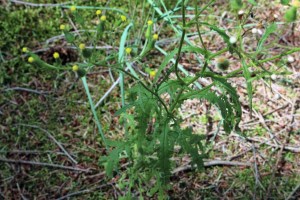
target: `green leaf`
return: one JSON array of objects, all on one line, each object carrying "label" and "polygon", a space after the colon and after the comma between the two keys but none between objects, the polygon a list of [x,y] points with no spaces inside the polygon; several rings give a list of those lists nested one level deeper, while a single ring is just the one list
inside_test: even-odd
[{"label": "green leaf", "polygon": [[237,10],[241,9],[243,5],[242,0],[230,0],[230,5],[233,10]]},{"label": "green leaf", "polygon": [[68,32],[64,32],[66,41],[69,43],[73,43],[75,39],[75,37],[72,33]]},{"label": "green leaf", "polygon": [[90,58],[92,56],[93,52],[93,50],[91,49],[83,49],[82,51],[82,55],[86,58]]},{"label": "green leaf", "polygon": [[294,22],[296,20],[297,16],[297,9],[296,7],[292,7],[290,8],[286,11],[286,12],[284,16],[284,19],[288,22]]},{"label": "green leaf", "polygon": [[75,16],[75,21],[81,25],[83,26],[85,22],[84,18],[82,17],[83,16],[78,13],[76,13]]},{"label": "green leaf", "polygon": [[222,37],[224,41],[227,45],[230,51],[231,53],[232,51],[232,44],[230,42],[230,38],[226,33],[225,31],[219,28],[218,27],[205,22],[201,22],[201,24],[206,26],[210,28],[210,29],[215,31]]},{"label": "green leaf", "polygon": [[281,0],[281,2],[280,0],[281,4],[285,5],[289,5],[290,0]]},{"label": "green leaf", "polygon": [[179,135],[178,142],[185,152],[186,152],[191,156],[192,160],[192,163],[193,167],[196,163],[198,169],[202,169],[204,166],[204,162],[203,160],[206,156],[204,152],[205,152],[205,149],[201,142],[201,141],[205,139],[205,136],[203,135],[199,135],[193,134],[193,132],[191,128],[189,128],[182,130],[180,128],[176,128],[179,133]]},{"label": "green leaf", "polygon": [[256,51],[257,53],[261,51],[264,43],[265,43],[266,40],[270,35],[271,34],[276,31],[277,27],[278,26],[274,23],[271,24],[267,27],[265,32],[262,36],[258,43],[257,49]]},{"label": "green leaf", "polygon": [[254,0],[248,0],[249,3],[255,6],[257,5],[257,2]]}]

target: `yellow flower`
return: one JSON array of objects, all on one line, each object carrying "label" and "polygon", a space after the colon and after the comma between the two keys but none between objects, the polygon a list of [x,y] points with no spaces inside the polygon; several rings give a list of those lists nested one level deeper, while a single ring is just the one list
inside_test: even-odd
[{"label": "yellow flower", "polygon": [[149,26],[153,24],[153,22],[154,21],[150,20],[147,22]]},{"label": "yellow flower", "polygon": [[300,7],[300,0],[293,0],[291,3],[292,6],[296,7]]},{"label": "yellow flower", "polygon": [[155,77],[156,73],[156,71],[152,70],[149,72],[150,77],[153,78]]},{"label": "yellow flower", "polygon": [[73,65],[72,68],[73,71],[75,72],[79,70],[79,67],[77,65]]},{"label": "yellow flower", "polygon": [[54,52],[53,57],[55,58],[53,59],[58,59],[60,56],[58,52]]},{"label": "yellow flower", "polygon": [[102,13],[101,10],[97,10],[96,13],[96,15],[100,15]]},{"label": "yellow flower", "polygon": [[23,47],[22,50],[22,52],[27,53],[28,51],[27,47]]},{"label": "yellow flower", "polygon": [[153,40],[158,40],[158,34],[154,34],[153,36]]},{"label": "yellow flower", "polygon": [[65,30],[65,25],[63,24],[60,25],[60,30]]},{"label": "yellow flower", "polygon": [[71,6],[70,8],[71,12],[74,12],[76,10],[76,6]]},{"label": "yellow flower", "polygon": [[29,63],[33,63],[34,62],[34,58],[33,57],[29,57],[28,60]]},{"label": "yellow flower", "polygon": [[125,17],[127,16],[121,15],[121,20],[122,22],[126,22],[127,18]]},{"label": "yellow flower", "polygon": [[104,15],[102,15],[100,19],[102,21],[106,21],[106,16]]},{"label": "yellow flower", "polygon": [[79,43],[79,47],[81,50],[85,49],[85,44],[81,43],[80,45]]},{"label": "yellow flower", "polygon": [[127,54],[130,54],[132,50],[131,48],[127,47],[125,50]]}]

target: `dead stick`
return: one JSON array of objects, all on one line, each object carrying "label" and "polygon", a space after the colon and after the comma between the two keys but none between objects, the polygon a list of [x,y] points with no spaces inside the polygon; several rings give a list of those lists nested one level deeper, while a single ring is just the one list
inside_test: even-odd
[{"label": "dead stick", "polygon": [[57,145],[65,154],[72,162],[76,164],[78,163],[67,151],[60,143],[61,142],[58,142],[50,132],[38,126],[34,125],[19,124],[17,125],[24,126],[34,128],[40,129],[42,131],[47,134],[47,136],[57,144]]},{"label": "dead stick", "polygon": [[0,162],[4,162],[16,164],[33,165],[47,167],[51,168],[55,168],[67,170],[76,171],[86,172],[90,172],[90,170],[88,169],[83,169],[67,166],[60,165],[56,164],[46,163],[32,161],[18,160],[8,159],[4,158],[0,158]]},{"label": "dead stick", "polygon": [[[247,162],[248,163],[241,162],[229,161],[215,160],[211,160],[213,161],[208,161],[204,162],[204,167],[208,167],[220,165],[223,166],[248,166],[248,167],[252,166],[252,164]],[[192,167],[190,164],[186,164],[188,165],[181,166],[173,170],[172,173],[173,174],[177,173],[181,171],[185,171],[193,168]]]}]

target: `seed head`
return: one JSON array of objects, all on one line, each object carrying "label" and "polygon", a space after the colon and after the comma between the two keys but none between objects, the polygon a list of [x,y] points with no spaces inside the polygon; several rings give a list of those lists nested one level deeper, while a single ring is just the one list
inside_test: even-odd
[{"label": "seed head", "polygon": [[234,36],[230,37],[229,43],[230,42],[231,44],[235,44],[237,42],[237,38]]},{"label": "seed head", "polygon": [[287,60],[289,63],[293,63],[295,60],[293,56],[289,56],[288,55]]}]

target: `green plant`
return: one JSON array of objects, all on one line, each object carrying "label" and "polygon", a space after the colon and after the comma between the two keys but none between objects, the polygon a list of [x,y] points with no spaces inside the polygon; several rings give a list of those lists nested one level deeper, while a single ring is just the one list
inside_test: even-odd
[{"label": "green plant", "polygon": [[[181,128],[181,119],[177,111],[185,100],[196,98],[209,102],[218,108],[222,117],[224,131],[228,133],[235,131],[242,134],[238,126],[242,116],[241,107],[236,89],[230,83],[229,79],[242,76],[246,78],[250,109],[252,109],[252,85],[253,77],[258,76],[260,77],[271,73],[263,67],[263,63],[276,59],[300,50],[300,48],[295,48],[279,55],[262,59],[257,59],[263,52],[267,38],[277,29],[276,24],[269,25],[259,41],[255,52],[245,52],[243,40],[245,33],[243,27],[246,23],[247,15],[240,21],[237,31],[230,36],[226,31],[215,25],[199,20],[200,15],[215,1],[210,1],[198,11],[197,1],[194,1],[195,17],[189,21],[186,21],[186,7],[189,2],[184,0],[177,3],[176,7],[181,9],[182,21],[178,22],[180,29],[174,26],[168,15],[159,17],[169,22],[180,37],[178,47],[171,51],[166,56],[156,71],[146,67],[142,69],[150,74],[150,77],[141,77],[132,66],[132,63],[141,63],[151,52],[155,48],[158,37],[153,28],[156,19],[147,20],[146,27],[142,27],[145,33],[145,41],[141,48],[129,43],[127,38],[132,28],[136,28],[127,15],[121,10],[105,8],[105,9],[116,14],[98,16],[102,14],[96,11],[97,17],[101,18],[94,34],[86,32],[80,40],[64,26],[59,26],[68,42],[76,47],[81,56],[81,62],[73,63],[63,66],[60,61],[57,52],[53,55],[56,60],[54,64],[48,64],[30,51],[28,61],[34,65],[58,71],[72,70],[81,78],[95,122],[102,139],[103,145],[108,149],[108,156],[99,159],[99,163],[105,166],[107,175],[111,177],[118,171],[120,159],[125,158],[129,161],[129,168],[128,172],[131,178],[128,184],[121,185],[129,190],[137,187],[140,193],[145,193],[142,186],[153,187],[146,184],[154,179],[155,185],[148,195],[153,195],[158,192],[161,197],[167,188],[173,165],[171,158],[174,154],[174,145],[180,145],[180,154],[187,153],[191,156],[193,165],[199,169],[203,169],[203,158],[205,158],[205,147],[202,142],[205,136],[193,133],[191,128]],[[106,138],[93,100],[87,82],[87,73],[99,65],[112,69],[120,76],[120,94],[122,107],[116,114],[120,119],[120,123],[124,125],[124,139],[117,141],[113,141]],[[115,42],[110,33],[112,27],[123,30],[120,35],[118,52],[115,52],[109,56],[103,56],[96,48],[86,49],[84,40],[91,39],[90,44],[94,47],[98,39],[106,39],[111,42]],[[217,52],[211,52],[203,42],[201,30],[204,27],[212,30],[222,38],[226,47]],[[200,71],[193,76],[188,75],[180,66],[180,59],[183,52],[195,53],[198,57]],[[210,64],[227,51],[241,62],[242,67],[236,70],[228,72],[230,66],[228,60],[223,60],[219,67],[225,71],[221,74],[214,71]],[[79,6],[65,7],[70,9],[70,15],[80,27],[86,27],[84,20],[79,13],[81,9],[104,9],[104,8]],[[186,37],[190,28],[195,26],[202,47],[194,46]],[[208,78],[212,80],[211,84],[203,87],[196,82],[200,78]],[[125,82],[125,76],[134,81],[134,86],[127,90]],[[241,1],[231,1],[236,9],[242,6]],[[168,69],[167,65],[174,59],[174,64]],[[121,14],[121,19],[117,17],[117,13]],[[250,72],[250,68],[255,68],[254,72]],[[170,74],[174,74],[176,78],[171,78]],[[135,48],[127,47],[126,43]],[[124,15],[129,22],[125,22]],[[112,16],[111,20],[106,16]],[[196,91],[193,86],[198,87]],[[98,61],[99,56],[102,60]],[[162,7],[165,7],[162,1]],[[128,67],[129,71],[124,68]]]}]

